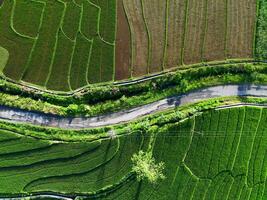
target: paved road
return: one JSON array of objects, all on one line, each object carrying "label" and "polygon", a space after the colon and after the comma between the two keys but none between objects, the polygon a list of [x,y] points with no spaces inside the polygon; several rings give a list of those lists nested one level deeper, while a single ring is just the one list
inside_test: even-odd
[{"label": "paved road", "polygon": [[68,129],[74,129],[91,128],[100,127],[104,126],[117,124],[130,121],[138,118],[142,116],[146,115],[178,106],[184,105],[189,103],[193,103],[208,99],[217,97],[236,96],[250,96],[267,97],[267,86],[261,85],[227,85],[223,86],[217,86],[190,92],[190,93],[184,95],[171,97],[149,104],[131,109],[110,114],[95,117],[85,118],[65,118],[46,114],[29,111],[22,110],[3,106],[0,106],[0,118],[17,123],[20,122],[46,126],[53,127],[58,127]]}]

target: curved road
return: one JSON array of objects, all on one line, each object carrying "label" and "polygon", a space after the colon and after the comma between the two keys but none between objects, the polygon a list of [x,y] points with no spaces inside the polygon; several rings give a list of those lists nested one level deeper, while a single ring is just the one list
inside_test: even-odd
[{"label": "curved road", "polygon": [[130,121],[138,118],[142,116],[146,115],[178,106],[184,105],[190,103],[199,102],[199,101],[217,97],[236,96],[248,96],[267,97],[267,86],[261,85],[226,85],[224,86],[216,86],[208,88],[190,92],[188,94],[166,98],[153,103],[131,109],[114,113],[104,115],[95,117],[85,118],[80,117],[72,118],[66,118],[48,114],[40,113],[13,108],[10,107],[0,106],[0,119],[2,119],[18,123],[28,123],[38,125],[53,127],[58,127],[68,129],[73,129],[92,128],[105,126],[117,124]]}]

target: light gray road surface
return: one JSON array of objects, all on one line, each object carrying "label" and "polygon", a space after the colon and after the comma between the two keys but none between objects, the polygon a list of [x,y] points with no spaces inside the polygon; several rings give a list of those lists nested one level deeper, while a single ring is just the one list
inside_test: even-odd
[{"label": "light gray road surface", "polygon": [[238,96],[248,96],[267,97],[267,86],[261,85],[227,85],[223,86],[216,86],[208,88],[190,92],[188,94],[171,97],[149,104],[131,109],[109,114],[107,114],[95,117],[84,118],[80,117],[72,118],[66,118],[47,114],[13,108],[10,107],[0,106],[0,119],[2,119],[18,123],[27,123],[36,125],[40,125],[52,127],[57,127],[67,129],[72,129],[93,128],[117,124],[130,121],[146,115],[178,106],[184,105],[189,103],[193,103],[208,99],[217,97]]}]

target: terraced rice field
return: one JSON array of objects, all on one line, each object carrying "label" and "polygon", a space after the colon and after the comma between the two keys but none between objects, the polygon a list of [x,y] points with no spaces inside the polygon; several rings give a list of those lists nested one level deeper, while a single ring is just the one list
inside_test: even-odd
[{"label": "terraced rice field", "polygon": [[[161,71],[167,69],[192,64],[215,61],[222,61],[228,59],[242,59],[253,58],[254,35],[256,20],[256,0],[213,0],[209,1],[205,0],[169,0],[165,1],[155,0],[136,0],[134,1],[124,0],[125,11],[129,23],[131,35],[131,48],[132,54],[131,58],[132,62],[131,69],[133,76],[143,75],[146,73],[152,73]],[[126,56],[124,60],[129,60]]]},{"label": "terraced rice field", "polygon": [[9,59],[3,71],[6,76],[14,80],[18,80],[45,87],[52,90],[67,91],[76,89],[89,84],[89,83],[104,82],[113,80],[115,39],[116,15],[116,0],[106,1],[79,1],[64,0],[60,1],[44,0],[37,1],[33,0],[13,0],[11,1],[4,1],[0,11],[0,29],[2,30],[0,36],[0,45],[9,52]]},{"label": "terraced rice field", "polygon": [[[82,194],[90,193],[94,196],[94,192],[99,193],[95,197],[102,199],[187,199],[221,199],[240,200],[247,199],[264,200],[267,196],[266,178],[267,172],[267,136],[267,109],[251,107],[235,108],[209,111],[179,123],[174,123],[159,127],[155,131],[155,138],[148,133],[137,132],[111,139],[106,139],[93,142],[80,142],[68,143],[44,140],[40,140],[1,129],[0,140],[1,145],[0,164],[0,194],[12,194],[48,191],[71,194],[75,193]],[[165,165],[164,173],[167,178],[154,185],[144,181],[138,182],[131,174],[131,155],[141,149],[146,150],[150,142],[152,146],[152,152],[157,162],[164,161]]]},{"label": "terraced rice field", "polygon": [[163,71],[170,68],[180,67],[186,65],[214,61],[222,61],[228,59],[244,59],[253,58],[256,18],[256,0],[165,0],[59,0],[55,1],[49,0],[5,0],[1,6],[0,11],[0,54],[1,58],[0,69],[6,77],[18,81],[36,85],[49,90],[64,91],[74,90],[90,84],[126,79]]},{"label": "terraced rice field", "polygon": [[74,90],[90,84],[126,79],[145,75],[184,65],[213,61],[220,61],[228,59],[245,59],[253,57],[254,37],[256,18],[256,0],[232,0],[228,1],[216,0],[146,0],[111,0],[107,1],[97,0],[7,0],[1,5],[0,12],[0,53],[1,57],[0,68],[5,76],[14,80],[37,85],[50,90],[63,91]]}]

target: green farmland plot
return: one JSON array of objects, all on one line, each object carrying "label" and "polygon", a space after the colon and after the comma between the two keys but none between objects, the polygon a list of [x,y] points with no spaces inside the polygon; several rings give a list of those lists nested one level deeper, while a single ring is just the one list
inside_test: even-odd
[{"label": "green farmland plot", "polygon": [[124,179],[129,173],[131,169],[131,164],[130,160],[133,153],[137,152],[143,146],[145,141],[143,135],[135,132],[129,137],[120,137],[112,139],[101,140],[93,142],[79,142],[67,143],[61,142],[40,140],[24,136],[11,132],[1,130],[0,146],[0,194],[14,194],[23,192],[52,191],[59,193],[92,193],[101,189],[112,185]]},{"label": "green farmland plot", "polygon": [[[88,199],[119,199],[123,200],[146,199],[180,199],[203,200],[218,199],[241,200],[245,199],[266,200],[266,190],[267,156],[266,152],[267,146],[267,109],[251,107],[240,107],[228,109],[208,111],[180,122],[175,122],[159,127],[151,129],[149,133],[144,129],[112,138],[98,140],[91,142],[82,141],[62,142],[39,139],[4,130],[0,131],[0,193],[6,196],[11,194],[52,192],[88,196]],[[166,178],[154,184],[149,183],[145,180],[138,182],[131,171],[132,167],[131,156],[142,149],[146,151],[150,151],[157,162],[163,161],[165,165],[164,174]]]},{"label": "green farmland plot", "polygon": [[[115,31],[116,23],[116,0],[106,1],[94,1],[84,0],[77,2],[73,0],[13,0],[9,1],[4,1],[0,9],[0,27],[1,31],[0,38],[0,43],[1,49],[6,49],[9,54],[7,62],[7,56],[3,57],[4,61],[0,63],[4,75],[16,81],[22,81],[43,87],[51,90],[62,91],[74,90],[92,83],[111,81],[113,80],[114,68]],[[3,51],[0,52],[2,57]]]},{"label": "green farmland plot", "polygon": [[158,129],[156,138],[153,148],[153,154],[158,162],[161,161],[165,162],[165,168],[164,172],[166,179],[155,184],[149,184],[144,181],[142,182],[130,181],[118,190],[108,195],[106,199],[173,199],[209,200],[213,199],[230,200],[241,200],[246,199],[265,200],[267,197],[266,177],[267,169],[266,151],[267,147],[267,127],[266,123],[267,119],[267,109],[249,108],[240,107],[242,108],[235,108],[208,112],[185,121],[181,123],[163,126]]},{"label": "green farmland plot", "polygon": [[8,51],[8,57],[0,50],[0,71],[3,77],[27,86],[36,86],[41,89],[63,92],[72,91],[99,83],[110,84],[117,81],[148,76],[174,69],[183,69],[184,67],[201,66],[206,63],[252,62],[256,59],[262,60],[266,59],[266,0],[215,0],[211,1],[205,0],[167,0],[161,1],[145,0],[4,0],[0,8],[0,48]]}]

